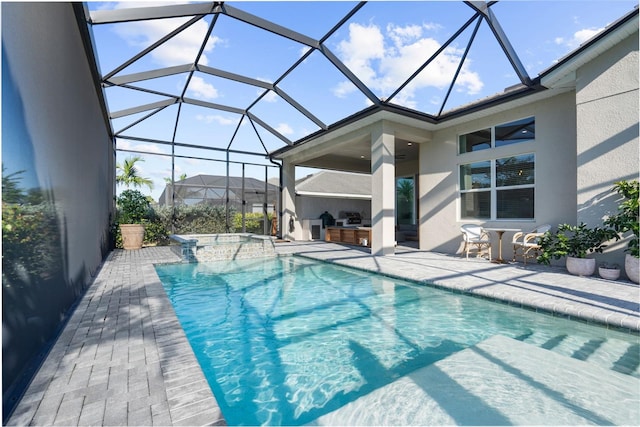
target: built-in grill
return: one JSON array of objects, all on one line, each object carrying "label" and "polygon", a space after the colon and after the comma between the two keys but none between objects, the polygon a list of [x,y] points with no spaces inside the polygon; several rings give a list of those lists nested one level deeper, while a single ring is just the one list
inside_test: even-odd
[{"label": "built-in grill", "polygon": [[362,219],[360,213],[356,212],[350,212],[346,211],[342,217],[346,218],[347,224],[351,224],[358,225],[362,223]]}]

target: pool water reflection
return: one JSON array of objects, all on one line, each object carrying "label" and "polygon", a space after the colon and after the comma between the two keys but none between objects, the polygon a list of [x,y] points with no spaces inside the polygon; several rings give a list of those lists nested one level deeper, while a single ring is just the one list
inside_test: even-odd
[{"label": "pool water reflection", "polygon": [[[431,365],[496,335],[523,341],[638,377],[638,337],[420,285],[297,257],[278,258],[201,264],[162,265],[156,268],[182,325],[228,423],[234,425],[297,425],[310,423],[420,368]],[[602,343],[589,351],[585,343],[597,341]]]}]

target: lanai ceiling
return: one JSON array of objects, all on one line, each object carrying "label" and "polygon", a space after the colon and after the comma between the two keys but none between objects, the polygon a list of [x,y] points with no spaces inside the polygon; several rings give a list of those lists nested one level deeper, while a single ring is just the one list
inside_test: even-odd
[{"label": "lanai ceiling", "polygon": [[[416,118],[434,124],[499,93],[538,91],[537,73],[551,64],[524,65],[522,49],[543,48],[538,41],[527,40],[527,29],[542,24],[557,2],[537,2],[545,10],[514,22],[501,17],[512,17],[519,2],[450,1],[398,2],[203,2],[178,4],[160,3],[86,3],[86,12],[117,148],[134,150],[152,146],[171,147],[173,155],[197,156],[264,161],[268,153],[293,145],[341,125],[347,118],[378,109]],[[405,139],[397,153],[401,159],[414,156]],[[355,148],[343,156],[359,157],[359,149]],[[416,18],[413,22],[402,21],[408,16]]]}]

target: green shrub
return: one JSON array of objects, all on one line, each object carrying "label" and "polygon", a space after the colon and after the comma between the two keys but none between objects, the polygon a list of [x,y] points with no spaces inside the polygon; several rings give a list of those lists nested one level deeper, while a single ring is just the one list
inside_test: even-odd
[{"label": "green shrub", "polygon": [[607,219],[604,223],[614,228],[619,233],[625,233],[631,230],[632,236],[628,243],[626,251],[635,257],[640,257],[640,238],[639,203],[640,185],[638,180],[632,181],[622,181],[616,182],[613,190],[623,197],[618,208],[618,212]]},{"label": "green shrub", "polygon": [[580,258],[584,258],[590,253],[601,253],[606,246],[604,243],[614,238],[618,241],[619,237],[614,229],[597,227],[589,228],[582,222],[579,226],[574,226],[567,224],[560,224],[556,232],[547,232],[540,238],[540,245],[542,249],[542,254],[538,256],[537,261],[542,264],[550,264],[551,259],[559,259],[566,256]]},{"label": "green shrub", "polygon": [[140,224],[151,215],[151,208],[148,199],[139,190],[125,190],[116,198],[117,217],[116,222],[119,224]]},{"label": "green shrub", "polygon": [[[164,207],[157,210],[158,215],[160,216],[167,229],[171,230],[172,222],[175,228],[174,234],[204,234],[227,233],[225,206],[197,205],[191,206],[177,206],[174,213],[170,207]],[[231,209],[229,214],[232,218],[235,212]],[[229,232],[234,232],[234,228],[231,224]]]},{"label": "green shrub", "polygon": [[165,225],[161,222],[159,218],[156,218],[152,220],[146,220],[142,223],[145,225],[145,231],[143,243],[146,245],[160,245],[160,246],[169,244],[169,239],[168,237],[169,233]]},{"label": "green shrub", "polygon": [[[229,229],[227,231],[225,206],[195,205],[191,206],[176,206],[175,211],[170,207],[148,207],[140,223],[145,225],[144,245],[169,245],[169,234],[172,234],[172,224],[174,228],[173,234],[208,234],[233,233],[242,231],[242,214],[234,209],[229,209]],[[263,213],[246,213],[245,218],[246,233],[263,234]],[[117,220],[112,229],[115,240],[116,247],[122,248],[122,242]],[[133,206],[134,199],[140,202],[140,198],[127,195]],[[268,214],[269,222],[273,214]],[[123,215],[118,215],[118,220],[122,219]]]},{"label": "green shrub", "polygon": [[[261,213],[245,213],[245,229],[247,233],[260,234],[264,234],[264,215]],[[237,233],[242,231],[242,212],[238,212],[232,217],[233,219],[232,224]],[[272,218],[272,214],[269,212],[268,217],[269,225]],[[270,224],[268,229],[270,231]]]}]

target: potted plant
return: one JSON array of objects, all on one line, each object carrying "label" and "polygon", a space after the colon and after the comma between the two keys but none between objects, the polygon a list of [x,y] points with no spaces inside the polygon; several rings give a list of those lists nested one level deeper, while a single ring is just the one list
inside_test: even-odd
[{"label": "potted plant", "polygon": [[625,272],[628,278],[637,284],[640,280],[640,250],[639,245],[640,241],[639,204],[639,183],[636,179],[632,181],[622,181],[616,182],[612,191],[616,192],[623,197],[618,207],[618,212],[607,219],[604,223],[614,228],[619,233],[624,233],[631,232],[627,246],[625,260]]},{"label": "potted plant", "polygon": [[605,262],[603,262],[598,269],[599,276],[604,279],[611,280],[617,280],[620,275],[620,268],[618,264],[612,264]]},{"label": "potted plant", "polygon": [[552,259],[559,259],[567,256],[566,267],[571,274],[583,276],[589,276],[593,274],[596,266],[595,259],[586,257],[592,253],[601,253],[606,246],[605,242],[614,239],[618,240],[620,238],[614,229],[597,227],[590,228],[582,222],[579,226],[574,226],[567,224],[560,224],[555,232],[548,231],[540,238],[540,245],[542,249],[542,253],[537,259],[540,264],[549,264]]},{"label": "potted plant", "polygon": [[138,190],[124,190],[118,197],[116,201],[117,213],[117,221],[121,233],[123,248],[128,250],[133,249],[140,249],[142,246],[145,228],[143,222],[147,215],[150,208],[148,199]]}]

